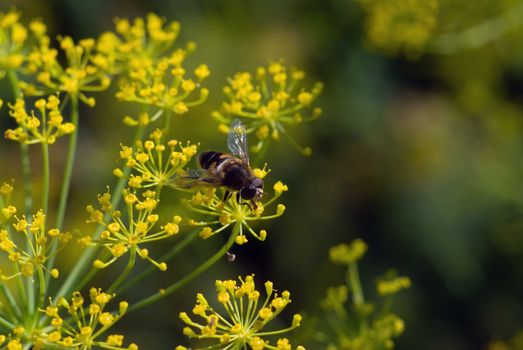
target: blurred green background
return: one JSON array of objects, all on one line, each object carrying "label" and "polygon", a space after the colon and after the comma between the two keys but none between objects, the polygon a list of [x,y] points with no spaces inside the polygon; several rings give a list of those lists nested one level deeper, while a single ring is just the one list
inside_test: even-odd
[{"label": "blurred green background", "polygon": [[[221,91],[228,76],[283,58],[287,64],[305,69],[310,84],[319,79],[326,87],[318,102],[325,115],[315,123],[292,130],[297,139],[313,148],[312,157],[304,158],[283,142],[273,144],[267,158],[270,182],[281,179],[291,188],[283,197],[288,212],[267,227],[268,240],[233,248],[237,258],[233,264],[224,260],[180,292],[127,318],[121,326],[128,340],[141,344],[143,349],[169,349],[186,342],[178,312],[191,310],[196,291],[213,291],[214,280],[255,272],[260,281],[270,278],[278,288],[293,291],[292,312],[313,312],[328,286],[341,283],[343,271],[327,262],[328,247],[361,236],[371,249],[360,266],[367,294],[373,295],[375,278],[391,267],[412,279],[413,287],[396,298],[394,311],[406,321],[406,331],[397,342],[397,349],[481,349],[493,339],[508,338],[523,327],[523,145],[523,0],[410,1],[409,12],[396,14],[397,0],[295,0],[235,1],[231,0],[141,1],[92,0],[2,1],[2,10],[16,6],[27,18],[42,17],[53,34],[68,34],[75,38],[94,37],[113,28],[113,17],[137,17],[153,12],[182,24],[181,44],[192,39],[199,45],[188,64],[207,63],[211,70],[209,101],[174,122],[173,137],[201,142],[201,149],[225,149],[225,137],[217,133],[209,114],[225,99]],[[136,115],[138,108],[115,100],[113,92],[98,95],[96,108],[81,110],[79,158],[76,165],[67,224],[87,231],[85,206],[115,181],[110,172],[118,165],[119,143],[128,143],[133,131],[120,123],[125,114]],[[190,271],[223,243],[223,235],[194,245],[170,265],[168,272],[159,272],[124,297],[131,303]],[[17,146],[2,144],[2,178],[18,176]],[[59,170],[65,150],[63,141],[52,148],[54,165]],[[103,287],[122,270],[113,265],[97,283]],[[9,124],[4,108],[0,124],[3,131]],[[7,82],[2,81],[2,95],[9,96]],[[173,198],[171,208],[181,210]]]}]

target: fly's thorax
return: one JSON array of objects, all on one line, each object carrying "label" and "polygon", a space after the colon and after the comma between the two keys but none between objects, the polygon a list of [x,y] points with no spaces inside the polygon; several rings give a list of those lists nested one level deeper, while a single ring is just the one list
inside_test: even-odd
[{"label": "fly's thorax", "polygon": [[254,177],[248,165],[236,158],[232,158],[225,161],[217,168],[222,177],[224,185],[233,190],[238,191],[250,183]]}]

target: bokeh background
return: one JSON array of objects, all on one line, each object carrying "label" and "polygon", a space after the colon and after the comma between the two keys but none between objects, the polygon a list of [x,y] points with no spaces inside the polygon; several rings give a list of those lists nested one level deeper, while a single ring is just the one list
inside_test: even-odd
[{"label": "bokeh background", "polygon": [[[523,78],[523,1],[519,0],[358,0],[272,0],[258,1],[210,0],[130,0],[23,0],[1,2],[2,11],[17,6],[27,18],[42,17],[54,34],[68,34],[75,38],[94,37],[113,27],[113,17],[137,17],[153,12],[182,24],[180,43],[193,40],[199,45],[188,64],[207,63],[212,73],[207,83],[212,93],[207,102],[174,122],[173,137],[200,142],[203,149],[225,149],[225,136],[218,134],[210,114],[225,99],[221,91],[229,75],[283,58],[287,64],[305,69],[308,82],[322,81],[326,87],[318,102],[325,112],[317,122],[291,130],[296,138],[313,149],[312,157],[304,157],[283,142],[273,144],[267,156],[271,180],[282,179],[291,189],[284,197],[287,213],[267,226],[268,240],[234,248],[237,259],[233,264],[224,260],[179,292],[145,310],[129,315],[120,327],[130,340],[142,345],[142,349],[173,349],[175,344],[185,343],[178,312],[191,310],[196,291],[212,292],[215,279],[233,278],[240,274],[255,273],[260,280],[271,279],[277,287],[293,291],[292,312],[313,313],[328,286],[340,284],[344,272],[328,263],[328,248],[359,237],[368,242],[370,249],[360,266],[366,292],[372,296],[376,277],[392,267],[413,280],[413,287],[395,299],[394,311],[406,321],[406,332],[397,340],[397,349],[481,349],[494,339],[507,339],[523,327]],[[87,230],[85,206],[115,181],[110,172],[118,165],[119,144],[129,142],[132,130],[121,125],[123,115],[137,113],[137,108],[116,101],[113,92],[97,95],[97,108],[81,110],[80,146],[67,218],[69,226]],[[163,273],[158,273],[124,296],[130,302],[155,291],[195,267],[225,242],[223,237],[194,244]],[[3,179],[18,176],[17,147],[3,142],[1,148]],[[59,143],[53,151],[53,166],[60,170],[66,145]],[[122,270],[113,266],[97,283],[103,287]],[[171,209],[181,211],[175,199],[164,196]],[[5,108],[0,119],[2,131],[9,125]],[[1,81],[1,94],[9,96],[7,82]],[[69,260],[77,255],[72,246]],[[58,184],[51,192],[57,197]]]}]

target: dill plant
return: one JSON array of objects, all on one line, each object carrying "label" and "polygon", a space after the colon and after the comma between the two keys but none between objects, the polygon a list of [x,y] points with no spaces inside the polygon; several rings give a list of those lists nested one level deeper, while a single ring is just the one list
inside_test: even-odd
[{"label": "dill plant", "polygon": [[[269,237],[266,230],[254,231],[253,224],[282,217],[286,209],[280,198],[289,188],[280,181],[273,180],[263,201],[253,206],[241,205],[233,195],[225,200],[223,188],[174,190],[173,179],[184,174],[198,151],[198,143],[170,138],[171,120],[204,103],[209,93],[204,84],[211,71],[207,64],[200,64],[191,72],[183,64],[197,46],[193,41],[179,47],[177,40],[181,27],[178,22],[169,22],[154,14],[132,20],[121,18],[115,19],[115,27],[96,38],[76,39],[59,34],[55,44],[41,19],[24,24],[17,9],[0,14],[0,76],[8,79],[13,95],[5,108],[17,126],[4,132],[7,140],[19,143],[23,179],[0,185],[0,248],[2,263],[0,274],[0,349],[122,349],[137,350],[139,346],[113,330],[113,326],[128,313],[136,311],[170,295],[186,285],[226,255],[232,246],[246,244],[249,236],[262,241]],[[257,156],[252,166],[260,166],[272,141],[286,135],[293,146],[306,156],[311,154],[310,148],[301,146],[288,135],[288,127],[318,119],[322,110],[314,105],[323,84],[307,85],[303,71],[285,66],[282,61],[275,61],[253,73],[241,72],[230,78],[225,88],[226,100],[211,116],[219,122],[218,130],[226,133],[231,120],[240,118],[257,141],[251,149]],[[200,293],[192,312],[203,320],[197,323],[182,311],[179,318],[188,325],[182,332],[192,338],[210,339],[215,342],[202,349],[293,349],[290,340],[279,336],[300,326],[303,317],[296,313],[289,328],[268,331],[266,326],[291,302],[289,291],[277,292],[269,280],[264,285],[265,299],[255,285],[253,275],[248,275],[237,282],[233,280],[216,280],[217,300],[224,310],[221,314]],[[86,219],[93,229],[79,233],[66,219],[69,193],[81,127],[80,104],[96,109],[96,95],[104,92],[116,82],[116,100],[139,105],[142,111],[136,116],[123,116],[123,124],[136,129],[132,140],[121,140],[120,158],[123,164],[112,170],[116,181],[87,206]],[[165,273],[172,259],[198,238],[209,239],[218,234],[228,234],[227,243],[197,267],[161,290],[137,301],[121,300],[120,295],[152,273]],[[192,214],[183,218],[176,213],[160,214],[161,196],[166,191],[182,200]],[[50,172],[50,160],[56,138],[67,138],[66,160],[63,170]],[[118,278],[104,288],[91,284],[94,277],[112,267],[116,260],[127,261]],[[63,274],[55,259],[67,245],[73,245],[81,251],[69,273]],[[150,256],[149,246],[178,237],[164,256]],[[41,147],[41,168],[36,168],[29,159],[29,147]],[[41,174],[40,195],[33,197],[32,174]],[[49,187],[56,182],[60,184],[60,195],[56,203],[50,200]],[[355,305],[363,304],[363,297],[356,285],[351,285]],[[331,299],[342,298],[347,292],[340,288],[327,292]],[[23,204],[13,202],[15,187],[23,189]],[[252,169],[257,177],[264,178],[269,172],[265,166]],[[349,277],[354,275],[354,257],[348,265]],[[150,264],[137,272],[141,260]],[[383,290],[396,290],[395,281]]]}]

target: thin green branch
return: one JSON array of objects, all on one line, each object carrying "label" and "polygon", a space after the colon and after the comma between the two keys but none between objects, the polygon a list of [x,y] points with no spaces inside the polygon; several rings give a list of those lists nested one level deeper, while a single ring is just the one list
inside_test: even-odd
[{"label": "thin green branch", "polygon": [[[200,229],[196,229],[191,232],[181,241],[177,244],[172,247],[171,250],[161,257],[158,261],[168,261],[173,258],[177,255],[193,242],[198,236]],[[117,289],[117,293],[121,293],[134,285],[142,280],[153,272],[158,270],[155,266],[149,265],[149,266],[122,285],[121,287]]]},{"label": "thin green branch", "polygon": [[[88,247],[81,255],[59,290],[56,296],[56,300],[60,297],[69,294],[72,290],[76,282],[80,277],[86,268],[91,264],[93,256],[99,252],[99,247]],[[118,181],[111,196],[112,200],[111,202],[114,208],[118,206],[122,195],[122,190],[126,183],[126,181],[130,172],[130,168],[126,167],[124,170],[124,175]],[[142,140],[145,130],[145,126],[138,126],[132,144],[135,144],[137,140]],[[93,238],[97,239],[103,230],[103,226],[99,225],[93,237]]]},{"label": "thin green branch", "polygon": [[234,228],[228,240],[224,246],[208,260],[196,268],[188,275],[164,289],[130,306],[128,312],[133,312],[171,294],[184,286],[200,275],[212,266],[227,253],[235,242],[235,239],[239,232],[241,225],[237,224]]}]

